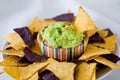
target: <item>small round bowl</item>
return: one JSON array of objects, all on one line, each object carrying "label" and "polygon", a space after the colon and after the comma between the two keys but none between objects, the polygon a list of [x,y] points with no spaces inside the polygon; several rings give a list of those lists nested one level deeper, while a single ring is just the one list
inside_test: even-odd
[{"label": "small round bowl", "polygon": [[83,33],[85,34],[84,40],[83,40],[82,44],[79,45],[79,46],[72,48],[54,48],[47,45],[46,45],[42,39],[41,35],[42,34],[38,33],[37,38],[38,43],[43,55],[48,57],[53,58],[59,61],[70,61],[75,59],[81,56],[81,55],[85,50],[88,43],[88,39],[89,39],[87,32]]}]

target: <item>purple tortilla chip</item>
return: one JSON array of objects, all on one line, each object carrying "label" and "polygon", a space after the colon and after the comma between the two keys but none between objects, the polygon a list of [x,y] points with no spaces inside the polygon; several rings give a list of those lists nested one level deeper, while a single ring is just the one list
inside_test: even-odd
[{"label": "purple tortilla chip", "polygon": [[94,42],[98,43],[101,42],[101,43],[105,43],[104,39],[100,36],[98,32],[97,31],[94,35],[89,38],[89,43],[93,43]]},{"label": "purple tortilla chip", "polygon": [[33,38],[34,40],[38,38],[37,37],[38,32],[36,32],[33,34]]},{"label": "purple tortilla chip", "polygon": [[27,63],[32,63],[30,62],[29,61],[24,55],[24,57],[20,57],[18,60],[18,63],[22,63],[26,62]]},{"label": "purple tortilla chip", "polygon": [[107,38],[108,37],[110,36],[113,35],[113,32],[108,28],[103,30],[109,31],[108,32]]},{"label": "purple tortilla chip", "polygon": [[50,71],[48,70],[47,70],[43,71],[43,72],[39,74],[40,78],[39,80],[59,80],[59,78],[54,74]]},{"label": "purple tortilla chip", "polygon": [[33,52],[26,47],[23,51],[24,51],[25,57],[31,62],[41,62],[49,58],[46,57],[44,56],[41,56]]},{"label": "purple tortilla chip", "polygon": [[120,59],[120,57],[119,57],[114,54],[106,54],[104,55],[100,55],[103,57],[115,63],[117,63]]},{"label": "purple tortilla chip", "polygon": [[24,27],[20,28],[15,28],[14,31],[18,33],[21,37],[25,43],[26,45],[30,46],[30,47],[35,45],[35,43],[32,35],[30,31],[27,27]]},{"label": "purple tortilla chip", "polygon": [[73,13],[65,13],[67,14],[62,14],[57,16],[53,18],[52,19],[56,21],[65,21],[72,22],[74,17]]}]

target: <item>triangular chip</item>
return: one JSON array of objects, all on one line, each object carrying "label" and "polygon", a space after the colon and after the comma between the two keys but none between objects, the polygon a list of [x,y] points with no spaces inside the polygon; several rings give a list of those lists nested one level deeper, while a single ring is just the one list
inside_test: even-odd
[{"label": "triangular chip", "polygon": [[39,80],[39,76],[37,71],[33,76],[28,79],[29,80]]},{"label": "triangular chip", "polygon": [[17,50],[13,49],[10,49],[6,50],[0,50],[0,53],[7,55],[13,55],[21,57],[25,56],[24,55],[24,54],[22,50]]},{"label": "triangular chip", "polygon": [[93,72],[92,79],[90,80],[96,80],[96,67]]},{"label": "triangular chip", "polygon": [[19,68],[17,67],[4,67],[4,72],[5,72],[15,79],[18,80],[22,80],[20,79]]},{"label": "triangular chip", "polygon": [[85,60],[95,56],[98,56],[104,54],[110,54],[111,52],[109,50],[105,49],[99,48],[91,44],[88,44],[88,45],[85,51],[79,59],[80,60]]},{"label": "triangular chip", "polygon": [[96,61],[105,65],[111,68],[112,69],[120,69],[120,65],[118,65],[102,57],[96,57],[95,59]]},{"label": "triangular chip", "polygon": [[48,24],[52,24],[56,21],[50,20],[45,20],[43,21],[39,19],[36,17],[36,19],[35,17],[33,21],[28,27],[32,33],[38,32],[44,28],[44,27],[50,25]]},{"label": "triangular chip", "polygon": [[73,77],[74,71],[74,67],[75,69],[76,64],[72,63],[68,62],[70,63],[66,62],[59,62],[55,60],[51,59],[49,59],[51,63],[47,66],[47,69],[51,71],[61,80],[74,80],[74,75]]},{"label": "triangular chip", "polygon": [[35,45],[32,47],[30,47],[30,50],[35,53],[39,55],[42,55],[42,53],[39,47],[37,40],[35,40]]},{"label": "triangular chip", "polygon": [[117,35],[113,35],[104,39],[105,41],[105,43],[94,43],[95,46],[97,46],[107,49],[112,52],[116,51],[115,50],[116,45]]},{"label": "triangular chip", "polygon": [[93,30],[97,28],[96,26],[90,17],[85,10],[81,7],[80,7],[78,11],[78,14],[75,20],[74,24],[77,31],[81,32],[86,31]]},{"label": "triangular chip", "polygon": [[41,72],[43,68],[44,69],[49,63],[48,61],[45,62],[40,62],[42,63],[38,62],[37,62],[25,67],[19,67],[20,77],[24,80],[28,79],[29,78],[35,73],[40,70]]},{"label": "triangular chip", "polygon": [[11,47],[15,49],[18,50],[22,49],[26,47],[26,45],[20,36],[15,32],[12,33],[5,37],[5,40],[11,44],[9,44],[4,48]]},{"label": "triangular chip", "polygon": [[1,62],[0,61],[0,66],[11,67],[15,66],[14,67],[18,66],[22,66],[20,67],[28,65],[28,63],[18,63],[18,61],[19,57],[15,56],[9,56],[7,57]]},{"label": "triangular chip", "polygon": [[76,67],[75,72],[75,80],[91,80],[95,77],[94,74],[94,73],[96,69],[96,63],[90,63],[88,64],[84,62],[80,64]]},{"label": "triangular chip", "polygon": [[104,38],[108,35],[108,31],[104,30],[100,30],[99,32],[98,30],[99,35],[103,38]]},{"label": "triangular chip", "polygon": [[88,33],[89,38],[90,37],[94,35],[99,29],[95,29],[93,30],[89,30]]}]

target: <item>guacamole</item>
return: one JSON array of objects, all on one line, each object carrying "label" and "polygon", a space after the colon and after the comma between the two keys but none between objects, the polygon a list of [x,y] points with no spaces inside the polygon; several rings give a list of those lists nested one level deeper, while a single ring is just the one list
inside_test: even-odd
[{"label": "guacamole", "polygon": [[83,32],[79,33],[75,31],[74,27],[70,24],[68,24],[65,22],[56,22],[55,24],[49,25],[46,29],[45,27],[44,32],[41,33],[43,41],[46,40],[47,41],[47,45],[48,45],[55,48],[70,48],[75,47],[82,43],[84,35]]}]

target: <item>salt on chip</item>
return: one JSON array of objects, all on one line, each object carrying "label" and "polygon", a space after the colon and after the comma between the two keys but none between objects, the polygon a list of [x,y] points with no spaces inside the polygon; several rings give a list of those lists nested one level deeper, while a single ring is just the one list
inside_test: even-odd
[{"label": "salt on chip", "polygon": [[39,76],[37,71],[34,75],[31,75],[33,76],[28,79],[29,80],[39,80]]},{"label": "salt on chip", "polygon": [[94,75],[96,68],[96,64],[98,63],[90,63],[88,64],[84,62],[80,64],[76,67],[75,72],[75,80],[91,80],[96,76]]},{"label": "salt on chip", "polygon": [[48,24],[52,24],[56,22],[52,20],[45,20],[43,21],[39,19],[36,17],[36,19],[35,17],[33,21],[28,27],[32,34],[36,32],[38,32],[44,28],[44,27],[50,25]]},{"label": "salt on chip", "polygon": [[111,68],[112,69],[120,69],[120,65],[118,65],[102,57],[96,57],[95,59],[96,61],[105,65]]},{"label": "salt on chip", "polygon": [[104,39],[105,41],[105,43],[92,43],[96,46],[97,46],[107,49],[112,52],[114,52],[116,45],[117,35],[115,34],[111,36]]},{"label": "salt on chip", "polygon": [[46,70],[47,69],[51,71],[61,80],[74,80],[74,75],[73,77],[74,71],[74,67],[75,69],[76,64],[68,62],[59,62],[55,60],[54,61],[51,57],[49,60],[51,63],[47,66]]},{"label": "salt on chip", "polygon": [[88,45],[85,51],[81,56],[79,59],[80,60],[85,60],[95,56],[98,56],[104,54],[110,54],[111,52],[109,50],[105,49],[99,48],[91,44],[88,44]]},{"label": "salt on chip", "polygon": [[22,50],[9,49],[7,50],[0,50],[0,53],[7,55],[12,55],[22,57],[24,57],[24,54]]},{"label": "salt on chip", "polygon": [[15,79],[16,80],[21,80],[20,77],[19,71],[18,67],[4,67],[3,70],[4,68],[4,72],[5,72]]},{"label": "salt on chip", "polygon": [[26,47],[26,45],[20,36],[15,32],[12,33],[10,33],[7,37],[6,35],[5,40],[9,43],[11,44],[9,44],[4,48],[11,47],[17,50],[20,50]]},{"label": "salt on chip", "polygon": [[78,11],[78,14],[75,20],[74,25],[76,30],[80,32],[82,32],[96,29],[98,28],[96,26],[90,17],[85,10],[84,10],[81,6]]}]

